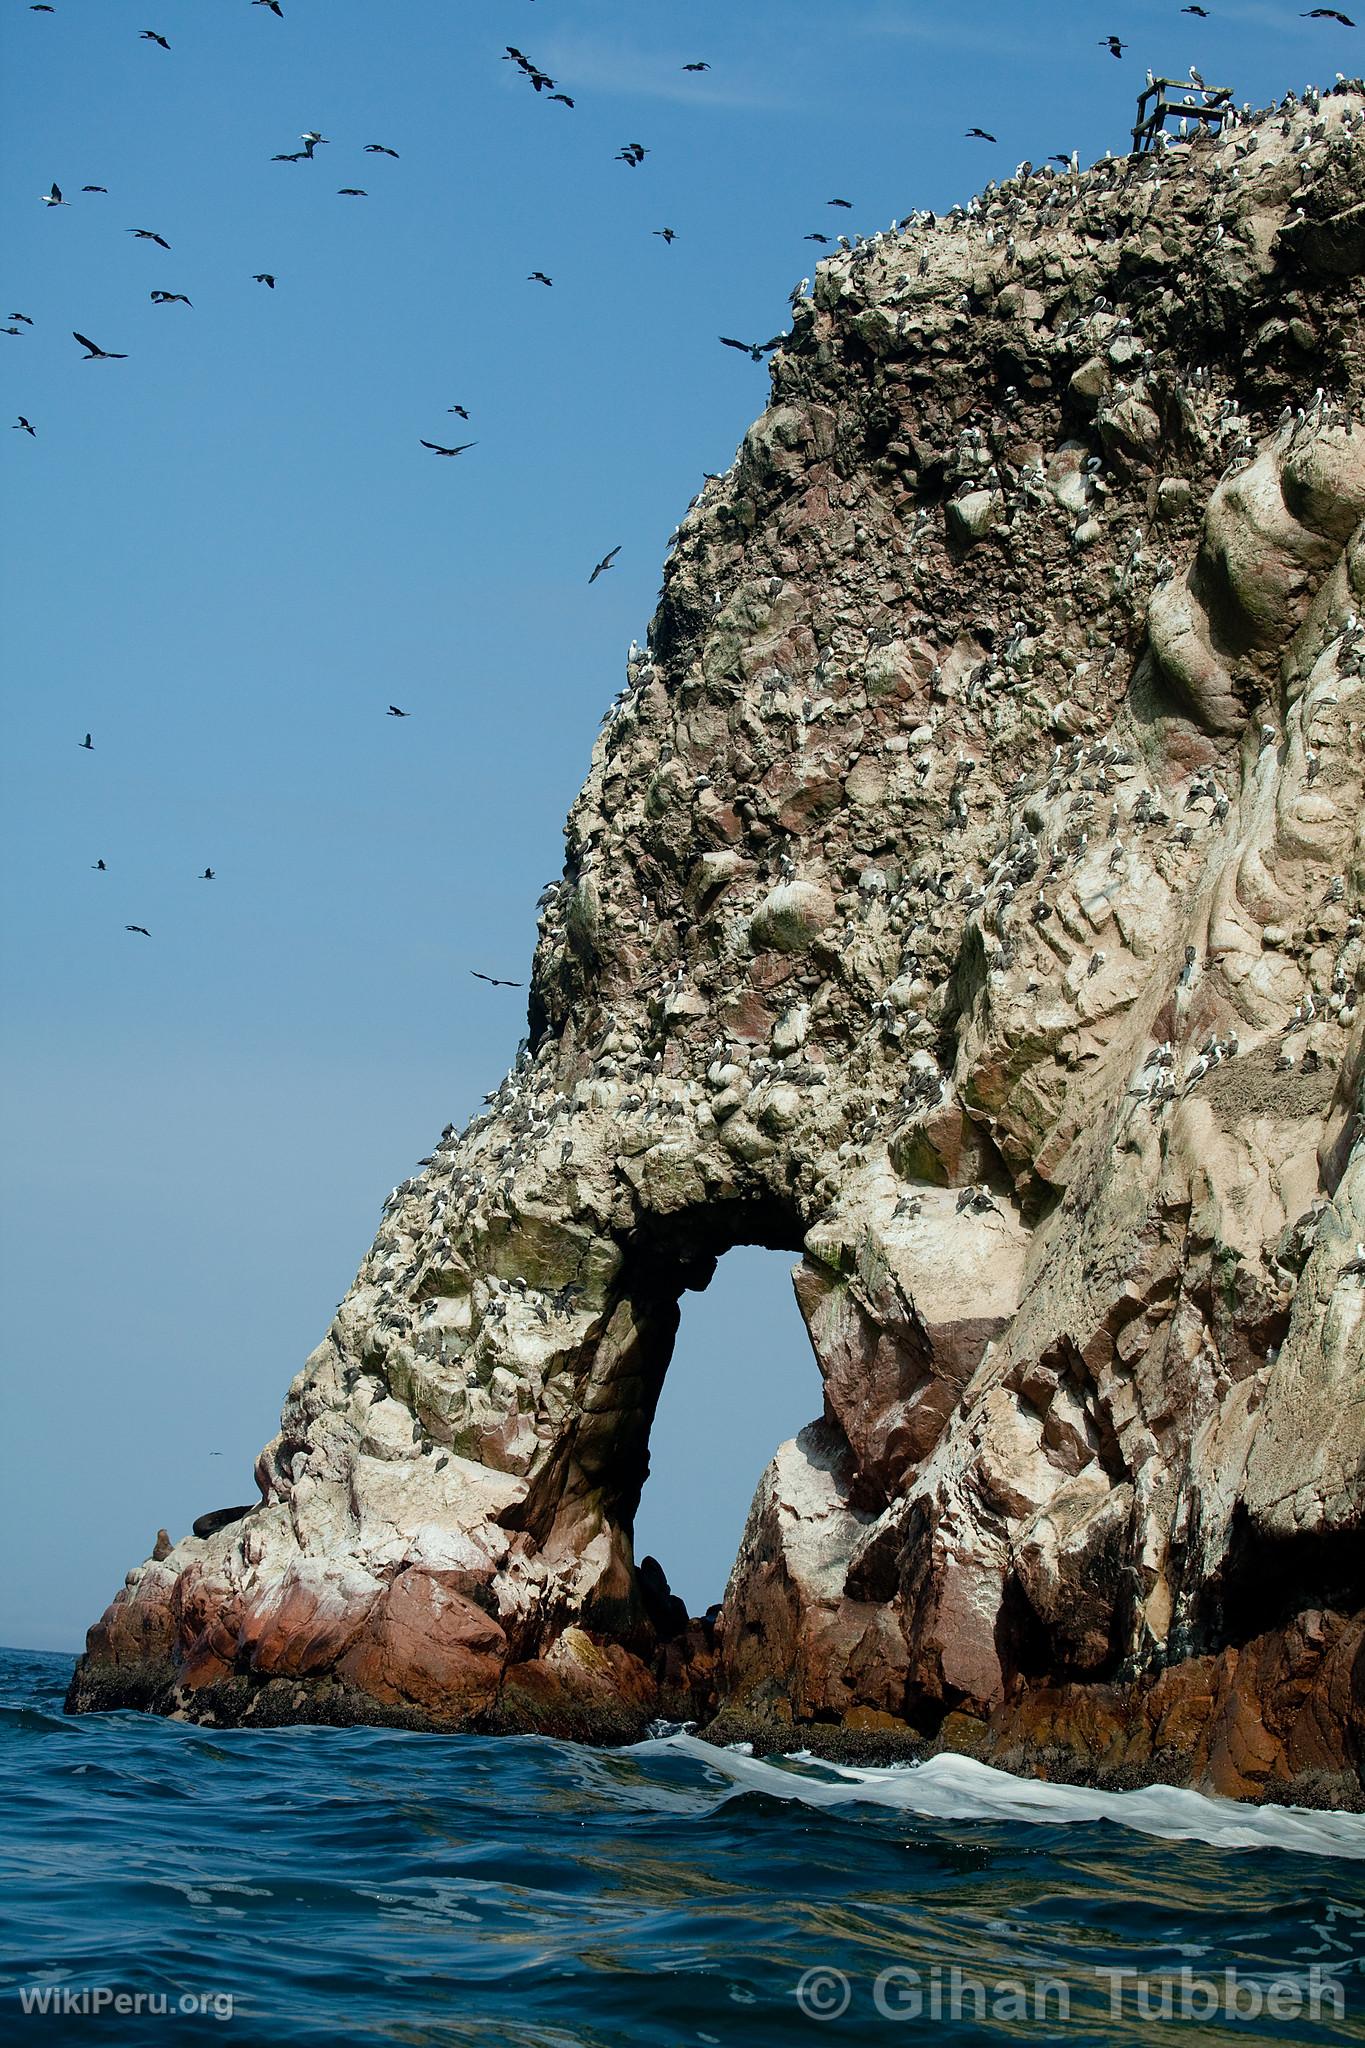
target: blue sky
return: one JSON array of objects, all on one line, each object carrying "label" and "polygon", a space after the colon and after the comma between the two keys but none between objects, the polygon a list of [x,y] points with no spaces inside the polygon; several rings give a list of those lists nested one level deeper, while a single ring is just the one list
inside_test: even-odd
[{"label": "blue sky", "polygon": [[[524,978],[539,889],[561,867],[561,826],[632,637],[644,638],[669,530],[763,404],[767,376],[716,338],[776,333],[821,232],[870,231],[917,206],[942,210],[1025,157],[1124,150],[1145,68],[1201,70],[1256,102],[1360,66],[1359,35],[1256,0],[1184,18],[1175,3],[929,6],[917,0],[486,0],[284,0],[284,18],[240,0],[55,0],[52,15],[4,0],[0,295],[34,324],[0,340],[8,417],[28,416],[37,438],[4,427],[3,1195],[8,1553],[0,1641],[71,1648],[164,1522],[176,1536],[203,1509],[250,1497],[253,1458],[374,1231],[381,1202],[449,1117],[463,1122],[515,1055],[524,999],[470,980],[469,967]],[[689,1297],[640,1531],[694,1604],[718,1596],[752,1487],[774,1445],[818,1409],[818,1381],[777,1258],[734,1253],[707,1300]],[[742,1365],[748,1408],[717,1461],[708,1423]],[[516,43],[577,101],[573,111],[539,98],[501,52]],[[332,138],[311,163],[271,164],[310,126]],[[82,363],[73,328],[129,360]],[[419,439],[479,443],[453,462],[426,453]],[[588,588],[591,564],[619,543],[617,567]],[[651,154],[633,171],[614,152],[637,139]],[[1120,63],[1097,45],[1111,31],[1132,42]],[[152,305],[153,289],[188,294],[193,307]],[[71,205],[38,203],[55,179]]]}]

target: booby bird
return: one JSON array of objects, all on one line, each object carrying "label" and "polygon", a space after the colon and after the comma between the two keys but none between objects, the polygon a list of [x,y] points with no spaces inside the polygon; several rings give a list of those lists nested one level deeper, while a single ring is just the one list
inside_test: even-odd
[{"label": "booby bird", "polygon": [[780,346],[784,336],[777,336],[762,344],[754,344],[728,337],[718,337],[722,344],[746,353],[756,362],[761,361],[764,354],[771,353]]},{"label": "booby bird", "polygon": [[1315,8],[1301,14],[1301,18],[1332,20],[1345,27],[1352,28],[1356,26],[1353,20],[1340,11],[1329,8]]},{"label": "booby bird", "polygon": [[125,926],[125,931],[132,933],[137,933],[146,936],[151,936],[148,928],[135,924],[129,924]]},{"label": "booby bird", "polygon": [[73,336],[89,353],[81,360],[127,360],[126,353],[105,351],[88,338],[73,330]]},{"label": "booby bird", "polygon": [[684,64],[681,68],[684,72],[700,73],[707,71],[711,68],[710,62],[696,61]]},{"label": "booby bird", "polygon": [[274,274],[266,273],[253,274],[253,281],[263,284],[273,291],[276,281]]},{"label": "booby bird", "polygon": [[99,858],[96,863],[92,864],[92,871],[103,872],[107,872],[107,867],[103,858]]},{"label": "booby bird", "polygon": [[87,732],[82,742],[77,743],[82,750],[93,751],[93,744],[91,732]]},{"label": "booby bird", "polygon": [[396,718],[405,718],[410,716],[410,713],[392,704],[389,704],[386,715]]},{"label": "booby bird", "polygon": [[477,970],[470,970],[472,976],[493,986],[503,986],[519,988],[525,985],[520,982],[492,976],[482,973]]},{"label": "booby bird", "polygon": [[137,239],[142,239],[150,241],[169,253],[171,245],[157,232],[143,229],[131,229],[126,231]]},{"label": "booby bird", "polygon": [[676,238],[675,232],[670,226],[663,229],[651,231],[654,236],[663,239],[669,246]]},{"label": "booby bird", "polygon": [[149,29],[145,29],[139,33],[139,39],[152,41],[164,49],[169,50],[170,46],[166,37],[159,32]]},{"label": "booby bird", "polygon": [[977,138],[986,140],[991,143],[995,143],[997,139],[995,135],[978,127],[973,127],[964,132],[967,138]]},{"label": "booby bird", "polygon": [[24,430],[31,436],[36,438],[36,432],[26,416],[20,415],[13,424],[11,430]]},{"label": "booby bird", "polygon": [[594,568],[588,580],[589,585],[596,581],[598,577],[612,566],[615,558],[622,551],[619,544],[605,555]]},{"label": "booby bird", "polygon": [[64,200],[60,187],[54,181],[49,192],[40,196],[40,202],[47,206],[58,206],[67,205],[71,203]]},{"label": "booby bird", "polygon": [[537,270],[528,275],[527,281],[536,281],[547,287],[552,287],[554,280],[541,271]]},{"label": "booby bird", "polygon": [[206,867],[199,879],[210,880],[216,879],[215,871],[210,867]]},{"label": "booby bird", "polygon": [[1118,59],[1122,59],[1125,48],[1130,47],[1122,43],[1119,37],[1114,34],[1100,40],[1100,46],[1108,49],[1111,55]]},{"label": "booby bird", "polygon": [[192,307],[192,303],[186,295],[162,290],[155,290],[149,294],[151,301],[156,304],[163,305],[174,303],[183,303],[188,307]]},{"label": "booby bird", "polygon": [[443,457],[453,457],[478,444],[474,443],[460,444],[453,446],[443,446],[421,438],[420,445]]},{"label": "booby bird", "polygon": [[399,153],[390,147],[376,143],[372,143],[364,146],[364,153],[383,154],[398,161]]}]

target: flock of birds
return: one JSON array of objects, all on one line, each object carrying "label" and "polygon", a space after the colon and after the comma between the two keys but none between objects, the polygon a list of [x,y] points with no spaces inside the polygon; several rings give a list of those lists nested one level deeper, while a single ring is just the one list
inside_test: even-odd
[{"label": "flock of birds", "polygon": [[[507,45],[502,55],[541,97],[573,111],[577,101],[519,47]],[[331,138],[312,127],[299,134],[300,149],[276,152],[271,162],[293,164],[316,161],[318,150],[330,146]],[[760,362],[783,344],[785,332],[758,343],[721,335],[720,344]],[[128,361],[127,352],[108,349],[75,329],[72,337],[85,352],[81,361]],[[450,445],[419,436],[419,446],[442,458],[453,459],[479,445],[476,440]],[[640,168],[651,151],[635,140],[622,145],[614,158],[632,169]],[[1300,18],[1332,22],[1351,30],[1355,21],[1336,8],[1318,7],[1304,11]],[[169,254],[172,246],[160,232],[146,227],[129,227],[126,233]],[[148,295],[155,306],[193,305],[187,294],[158,287]],[[17,338],[35,325],[29,314],[12,312],[1,332]],[[55,180],[39,198],[44,208],[55,209],[71,205]],[[587,580],[590,585],[612,567],[621,550],[618,544],[596,562]],[[363,145],[364,154],[398,161],[400,153],[389,144],[373,141]],[[171,40],[158,29],[139,30],[137,38],[169,53]],[[1116,34],[1100,38],[1100,46],[1120,60],[1129,47]],[[470,969],[475,978],[494,986],[519,988],[524,984]],[[965,137],[996,145],[998,137],[978,125],[965,129]],[[275,272],[253,272],[251,281],[274,292],[277,281]],[[18,415],[12,428],[36,439],[38,430],[25,414]],[[538,268],[528,273],[527,281],[552,289],[554,279]],[[685,73],[702,74],[712,69],[706,60],[692,60],[680,66]],[[1181,14],[1210,19],[1210,10],[1197,3],[1180,7]],[[650,231],[669,247],[678,237],[670,225]],[[53,15],[58,10],[49,0],[33,0],[29,11]],[[348,185],[337,188],[339,197],[367,198],[366,189]],[[281,0],[250,0],[283,19]],[[81,186],[82,195],[109,196],[106,185],[91,183]],[[835,238],[815,230],[804,239],[827,247]],[[853,202],[841,196],[828,199],[829,208],[850,210]],[[390,703],[386,714],[396,719],[408,718],[410,712]],[[471,417],[465,406],[455,403],[447,411],[467,421]],[[150,930],[142,924],[127,924],[126,932],[151,937]],[[208,865],[197,878],[208,881],[216,880],[214,867]],[[79,744],[86,753],[95,750],[91,732]],[[107,864],[102,857],[92,865],[95,872],[108,873]],[[1191,80],[1203,84],[1193,66]]]}]

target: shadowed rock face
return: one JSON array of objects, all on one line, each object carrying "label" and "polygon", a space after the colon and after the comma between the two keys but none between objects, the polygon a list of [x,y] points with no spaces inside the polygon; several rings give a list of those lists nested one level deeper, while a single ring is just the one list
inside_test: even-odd
[{"label": "shadowed rock face", "polygon": [[[1365,1152],[1360,1147],[1365,434],[1361,419],[1365,107],[1355,86],[1164,157],[1008,181],[948,220],[915,222],[822,264],[773,368],[771,405],[677,530],[649,643],[605,722],[541,919],[526,1053],[483,1113],[389,1199],[375,1243],[257,1466],[260,1505],[138,1567],[90,1636],[71,1705],[139,1704],[200,1719],[361,1719],[630,1739],[658,1712],[710,1719],[718,1732],[891,1754],[941,1742],[1058,1776],[1187,1778],[1242,1795],[1359,1800],[1362,1759]],[[630,1532],[682,1294],[741,1242],[786,1247],[825,1389],[824,1417],[778,1451],[758,1490],[718,1624],[684,1623],[656,1570],[636,1575]]]}]

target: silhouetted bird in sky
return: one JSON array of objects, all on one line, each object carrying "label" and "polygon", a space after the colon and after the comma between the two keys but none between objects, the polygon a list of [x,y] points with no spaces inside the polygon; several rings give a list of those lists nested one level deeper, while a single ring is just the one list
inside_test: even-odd
[{"label": "silhouetted bird in sky", "polygon": [[474,443],[445,446],[422,439],[419,444],[443,457],[453,457],[478,444]]},{"label": "silhouetted bird in sky", "polygon": [[211,880],[216,879],[215,871],[210,867],[206,867],[199,879]]},{"label": "silhouetted bird in sky", "polygon": [[822,233],[814,232],[804,236],[805,240],[824,245],[828,246],[832,238]]},{"label": "silhouetted bird in sky", "polygon": [[186,295],[162,290],[155,290],[149,295],[153,303],[163,305],[174,303],[182,303],[188,307],[193,305]]},{"label": "silhouetted bird in sky", "polygon": [[612,566],[615,558],[621,552],[621,546],[619,545],[609,551],[595,566],[588,580],[590,586],[598,577]]},{"label": "silhouetted bird in sky", "polygon": [[368,196],[367,192],[361,188],[338,188],[338,196]]},{"label": "silhouetted bird in sky", "polygon": [[1338,10],[1327,8],[1316,8],[1301,15],[1301,18],[1320,19],[1332,20],[1345,27],[1352,28],[1356,26],[1353,20]]},{"label": "silhouetted bird in sky", "polygon": [[851,210],[853,203],[841,198],[831,198],[826,203],[830,206]]},{"label": "silhouetted bird in sky", "polygon": [[105,351],[88,338],[73,330],[73,336],[89,353],[81,360],[127,360],[127,355],[122,352],[113,352]]},{"label": "silhouetted bird in sky", "polygon": [[692,72],[696,73],[708,71],[711,67],[708,61],[697,61],[684,64],[681,68],[686,72]]},{"label": "silhouetted bird in sky", "polygon": [[748,354],[756,362],[761,361],[764,354],[772,352],[779,347],[784,336],[777,336],[762,344],[754,344],[728,337],[718,337],[722,344]]},{"label": "silhouetted bird in sky", "polygon": [[30,327],[34,324],[30,316],[25,315],[20,312],[12,312],[7,316],[11,322],[17,322]]},{"label": "silhouetted bird in sky", "polygon": [[670,226],[663,229],[651,231],[653,235],[664,240],[669,246],[676,238],[675,232]]},{"label": "silhouetted bird in sky", "polygon": [[170,252],[170,245],[159,233],[141,229],[126,230],[137,239],[144,239],[154,243],[165,251]]},{"label": "silhouetted bird in sky", "polygon": [[466,408],[457,404],[447,409],[449,414],[458,415],[467,421],[470,416]]},{"label": "silhouetted bird in sky", "polygon": [[164,49],[169,50],[170,46],[168,40],[163,34],[150,29],[146,29],[140,33],[139,39],[152,41]]},{"label": "silhouetted bird in sky", "polygon": [[1125,48],[1129,46],[1123,44],[1118,36],[1112,35],[1101,40],[1100,46],[1108,49],[1111,55],[1117,59],[1121,59]]},{"label": "silhouetted bird in sky", "polygon": [[30,11],[55,13],[55,7],[48,3],[48,0],[31,0]]},{"label": "silhouetted bird in sky", "polygon": [[389,704],[386,715],[397,718],[405,718],[412,715],[406,711],[401,709],[395,705]]},{"label": "silhouetted bird in sky", "polygon": [[253,280],[264,285],[273,290],[276,282],[274,274],[266,273],[253,274]]},{"label": "silhouetted bird in sky", "polygon": [[20,415],[13,424],[12,430],[22,430],[36,438],[36,432],[26,416]]},{"label": "silhouetted bird in sky", "polygon": [[529,274],[527,281],[536,281],[547,287],[552,287],[553,281],[550,277],[541,271],[537,270]]},{"label": "silhouetted bird in sky", "polygon": [[129,924],[125,926],[125,931],[132,933],[137,933],[146,936],[151,936],[148,928],[135,924]]},{"label": "silhouetted bird in sky", "polygon": [[1182,13],[1205,19],[1209,18],[1207,9],[1199,5],[1192,5],[1181,8]]},{"label": "silhouetted bird in sky", "polygon": [[60,188],[54,181],[49,192],[40,196],[41,202],[48,206],[70,205],[64,199]]},{"label": "silhouetted bird in sky", "polygon": [[86,184],[81,189],[83,193],[98,194],[103,194],[107,195],[108,188],[95,184]]},{"label": "silhouetted bird in sky", "polygon": [[317,146],[326,146],[330,139],[325,137],[318,131],[306,131],[301,133],[299,138],[305,145],[304,154],[311,159]]},{"label": "silhouetted bird in sky", "polygon": [[364,146],[365,153],[382,154],[397,160],[400,154],[389,146],[372,143]]},{"label": "silhouetted bird in sky", "polygon": [[265,5],[279,18],[283,19],[283,11],[279,0],[252,0],[252,4]]},{"label": "silhouetted bird in sky", "polygon": [[964,133],[969,138],[977,138],[986,140],[994,144],[998,140],[993,134],[978,127],[972,127]]},{"label": "silhouetted bird in sky", "polygon": [[624,161],[631,167],[638,167],[643,161],[645,156],[649,153],[644,146],[637,143],[630,143],[623,146],[617,153],[616,160]]},{"label": "silhouetted bird in sky", "polygon": [[549,95],[549,101],[565,104],[568,108],[573,109],[575,105],[574,99],[563,92],[556,92]]},{"label": "silhouetted bird in sky", "polygon": [[311,156],[311,151],[278,153],[269,160],[275,162],[284,161],[294,163],[302,161]]},{"label": "silhouetted bird in sky", "polygon": [[524,986],[520,982],[492,976],[482,973],[477,970],[470,970],[472,976],[493,986],[503,986],[517,988]]},{"label": "silhouetted bird in sky", "polygon": [[93,865],[92,871],[103,872],[107,872],[106,862],[101,858]]},{"label": "silhouetted bird in sky", "polygon": [[82,742],[77,743],[82,750],[93,751],[93,743],[91,733],[87,732]]}]

